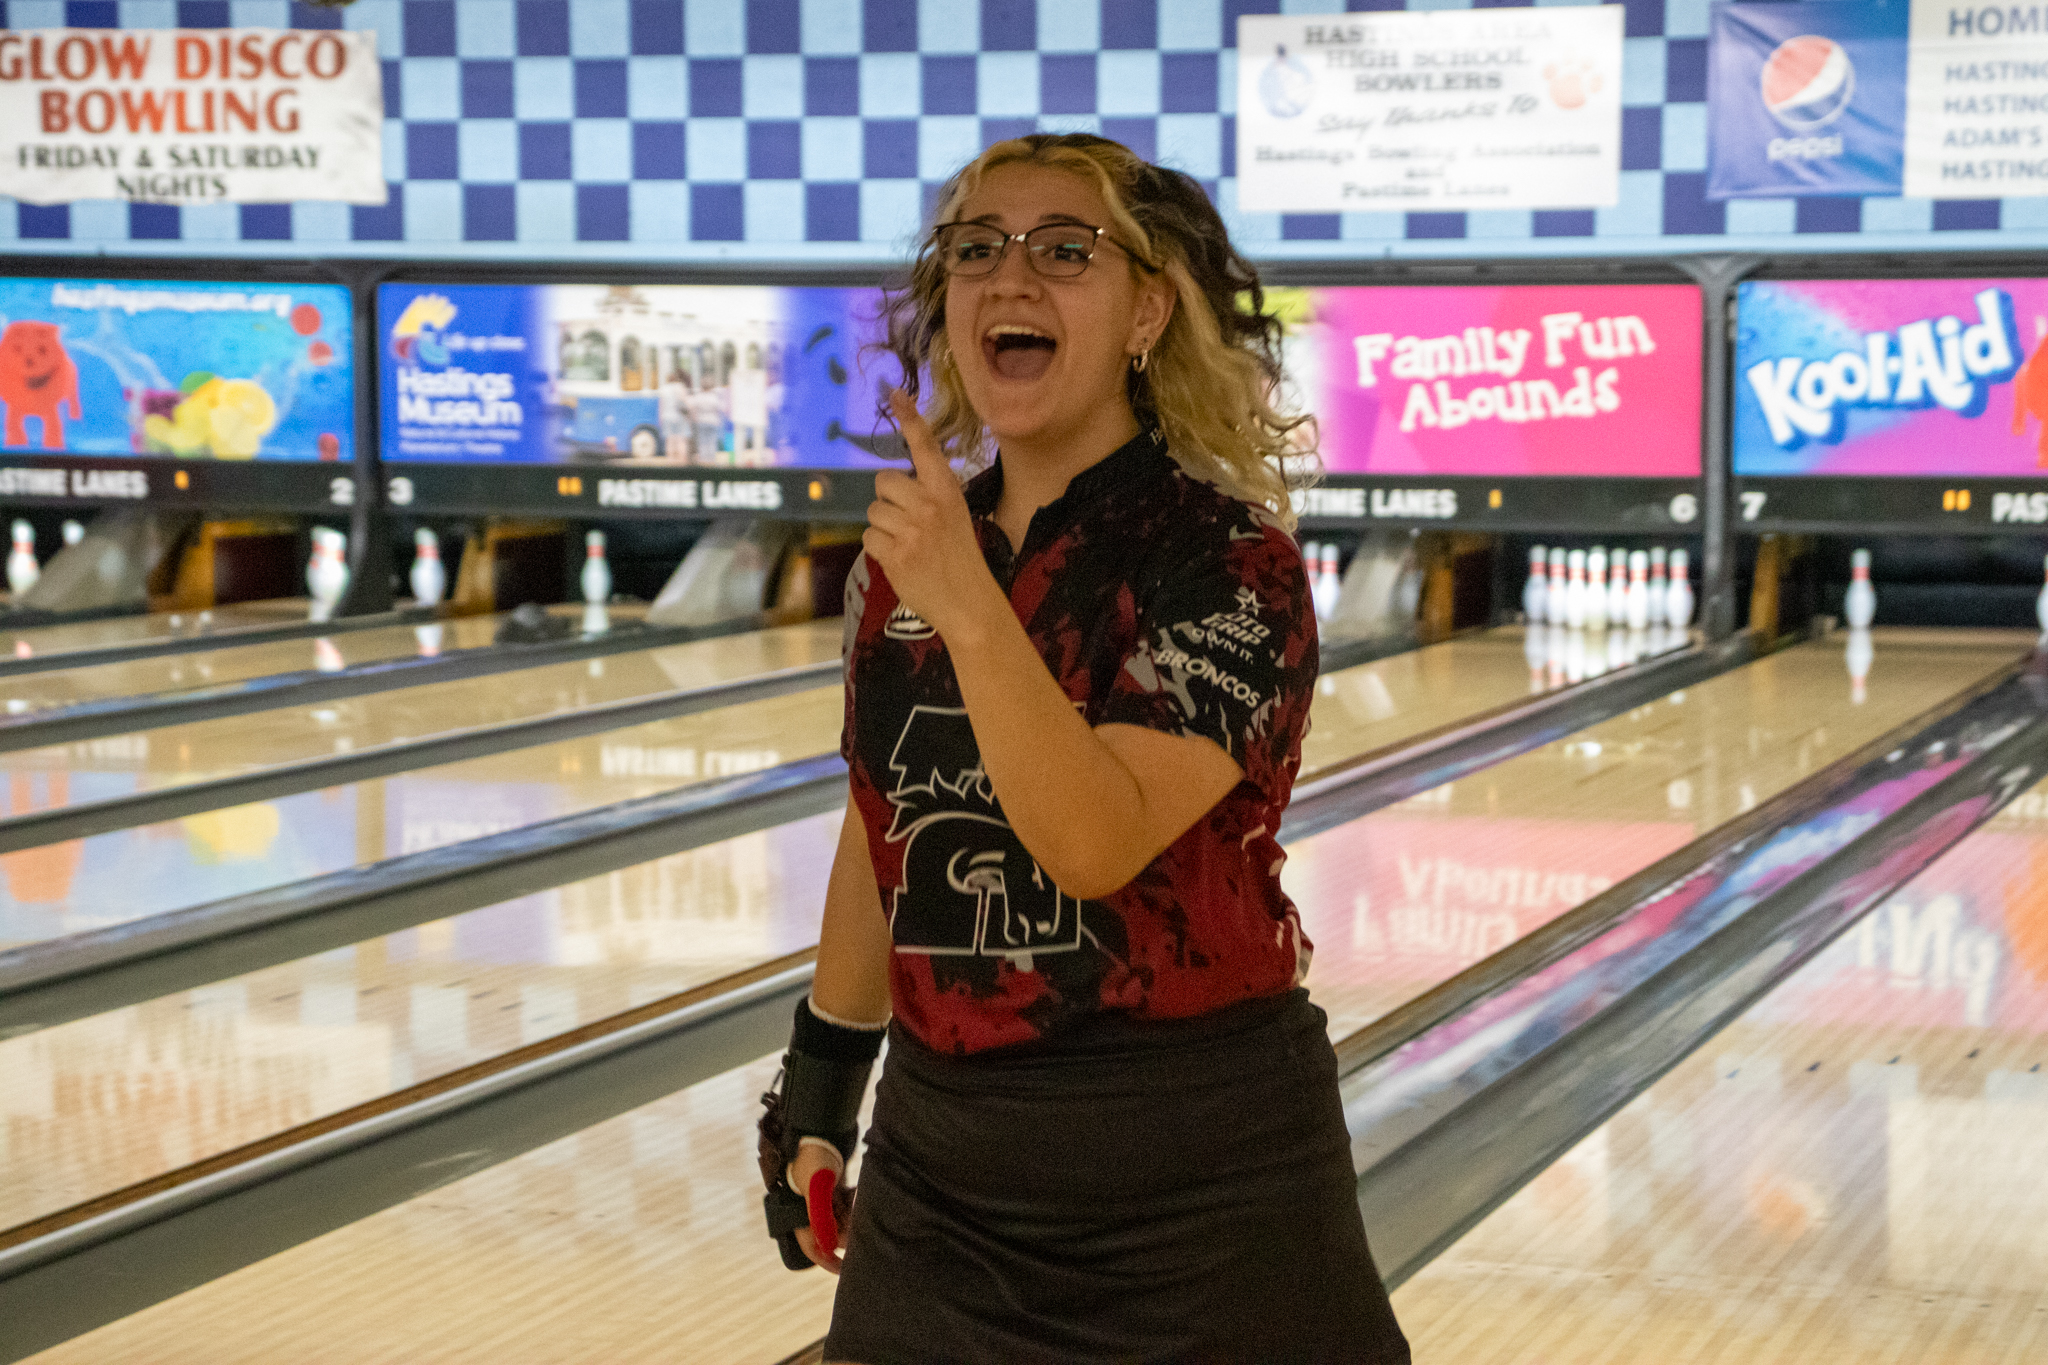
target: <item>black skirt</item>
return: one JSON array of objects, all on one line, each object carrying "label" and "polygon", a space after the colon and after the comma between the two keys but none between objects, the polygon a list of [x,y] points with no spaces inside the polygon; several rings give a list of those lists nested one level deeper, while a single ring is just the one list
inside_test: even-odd
[{"label": "black skirt", "polygon": [[1324,1014],[1300,990],[1193,1020],[1146,1024],[1114,1018],[1050,1045],[960,1058],[938,1054],[892,1029],[824,1359],[861,1365],[1054,1365],[1376,1365],[1410,1359],[1365,1240]]}]

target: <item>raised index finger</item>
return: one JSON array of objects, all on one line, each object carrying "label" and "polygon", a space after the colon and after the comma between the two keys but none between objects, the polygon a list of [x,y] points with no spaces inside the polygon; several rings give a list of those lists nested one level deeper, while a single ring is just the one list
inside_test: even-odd
[{"label": "raised index finger", "polygon": [[912,465],[919,481],[937,487],[958,483],[934,434],[909,395],[899,388],[892,391],[889,401],[910,452]]}]

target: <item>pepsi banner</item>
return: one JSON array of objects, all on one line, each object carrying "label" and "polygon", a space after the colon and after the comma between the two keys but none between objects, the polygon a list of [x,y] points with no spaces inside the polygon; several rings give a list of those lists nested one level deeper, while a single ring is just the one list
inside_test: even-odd
[{"label": "pepsi banner", "polygon": [[1712,10],[1708,79],[1709,139],[1708,196],[1715,199],[1817,195],[1895,195],[1902,192],[1910,6],[1903,0],[1811,0],[1803,3],[1716,4]]}]

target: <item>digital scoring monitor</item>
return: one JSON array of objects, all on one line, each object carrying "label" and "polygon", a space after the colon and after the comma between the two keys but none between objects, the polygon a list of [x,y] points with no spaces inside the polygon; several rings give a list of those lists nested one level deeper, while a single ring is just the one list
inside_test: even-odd
[{"label": "digital scoring monitor", "polygon": [[882,297],[878,289],[725,285],[450,284],[386,283],[378,291],[381,447],[394,504],[434,508],[545,510],[565,513],[862,511],[872,495],[858,473],[886,466],[902,451],[900,439],[878,416],[882,394],[898,373],[879,351]]},{"label": "digital scoring monitor", "polygon": [[0,281],[0,503],[153,501],[192,505],[308,508],[352,500],[352,474],[343,465],[355,456],[354,342],[351,297],[342,285],[263,282],[14,277]]},{"label": "digital scoring monitor", "polygon": [[2048,279],[1753,280],[1739,285],[1734,383],[1733,462],[1741,518],[1769,524],[1871,524],[1954,530],[2048,522],[2048,360],[2040,355],[2048,329]]},{"label": "digital scoring monitor", "polygon": [[1702,309],[1696,286],[1673,284],[1328,287],[1271,290],[1267,298],[1284,322],[1283,363],[1296,401],[1316,416],[1324,483],[1296,500],[1315,519],[1454,521],[1485,524],[1667,525],[1695,520],[1701,463]]}]

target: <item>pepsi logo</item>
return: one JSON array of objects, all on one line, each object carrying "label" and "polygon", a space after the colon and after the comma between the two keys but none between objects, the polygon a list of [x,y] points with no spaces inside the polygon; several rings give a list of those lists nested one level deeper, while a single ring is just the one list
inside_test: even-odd
[{"label": "pepsi logo", "polygon": [[1820,35],[1803,35],[1786,40],[1774,50],[1764,64],[1761,75],[1761,97],[1772,115],[1789,128],[1802,131],[1820,128],[1836,120],[1847,108],[1854,93],[1855,70],[1842,46]]}]

